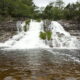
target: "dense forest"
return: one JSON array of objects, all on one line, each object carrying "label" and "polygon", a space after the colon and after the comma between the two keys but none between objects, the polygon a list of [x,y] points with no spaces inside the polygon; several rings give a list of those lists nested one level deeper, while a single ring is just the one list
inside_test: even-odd
[{"label": "dense forest", "polygon": [[69,2],[69,4],[65,6],[63,0],[57,0],[54,2],[52,2],[44,8],[42,7],[43,8],[39,8],[36,6],[35,5],[32,0],[0,0],[0,21],[2,21],[6,19],[7,18],[16,18],[14,19],[19,18],[27,18],[40,20],[41,19],[59,20],[62,20],[60,19],[69,20],[74,20],[79,22],[80,20],[80,3],[78,2],[70,4]]},{"label": "dense forest", "polygon": [[34,10],[35,6],[32,1],[33,0],[0,0],[0,19],[3,19],[7,17],[14,17],[12,18],[25,17],[32,18],[33,14],[34,14]]}]

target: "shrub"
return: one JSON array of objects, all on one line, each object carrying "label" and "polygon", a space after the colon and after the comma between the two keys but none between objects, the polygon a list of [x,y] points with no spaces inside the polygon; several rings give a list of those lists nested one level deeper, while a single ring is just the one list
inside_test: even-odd
[{"label": "shrub", "polygon": [[38,22],[41,22],[41,19],[40,18],[35,20]]},{"label": "shrub", "polygon": [[49,31],[47,32],[46,33],[48,41],[49,40],[51,39],[52,33],[53,32]]},{"label": "shrub", "polygon": [[44,40],[46,39],[46,33],[44,32],[40,32],[40,38]]},{"label": "shrub", "polygon": [[26,25],[29,25],[30,21],[30,19],[28,19],[25,21]]},{"label": "shrub", "polygon": [[52,35],[52,32],[48,31],[46,32],[40,32],[40,38],[44,40],[46,39],[50,40]]}]

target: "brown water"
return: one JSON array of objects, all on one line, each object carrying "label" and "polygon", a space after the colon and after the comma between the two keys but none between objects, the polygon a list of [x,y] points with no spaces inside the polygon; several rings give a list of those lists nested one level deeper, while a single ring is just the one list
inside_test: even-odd
[{"label": "brown water", "polygon": [[79,63],[80,55],[80,50],[54,50],[56,49],[51,50],[35,49],[33,50],[18,50],[8,51],[0,50],[0,80],[80,80],[80,61]]}]

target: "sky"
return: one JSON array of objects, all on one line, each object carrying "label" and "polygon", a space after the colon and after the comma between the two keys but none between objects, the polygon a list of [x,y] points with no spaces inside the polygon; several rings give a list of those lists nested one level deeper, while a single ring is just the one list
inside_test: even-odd
[{"label": "sky", "polygon": [[[53,2],[57,0],[33,0],[36,6],[37,5],[39,7],[44,7],[50,3],[48,2]],[[78,0],[63,0],[66,6],[68,3],[74,3]]]}]

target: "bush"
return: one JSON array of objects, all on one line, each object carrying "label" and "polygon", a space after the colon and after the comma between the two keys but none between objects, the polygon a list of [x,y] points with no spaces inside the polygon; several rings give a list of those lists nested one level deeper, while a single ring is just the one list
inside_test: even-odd
[{"label": "bush", "polygon": [[5,21],[5,17],[2,17],[0,14],[0,21],[1,23],[4,19]]},{"label": "bush", "polygon": [[40,32],[40,38],[44,40],[46,39],[46,33],[44,32]]},{"label": "bush", "polygon": [[38,22],[41,22],[41,19],[40,18],[35,20]]},{"label": "bush", "polygon": [[49,40],[51,40],[52,33],[53,32],[49,31],[47,32],[46,33],[48,41]]},{"label": "bush", "polygon": [[29,25],[30,21],[30,19],[28,19],[25,21],[26,25]]},{"label": "bush", "polygon": [[48,31],[49,32],[40,32],[40,38],[44,40],[46,39],[51,40],[52,32]]}]

